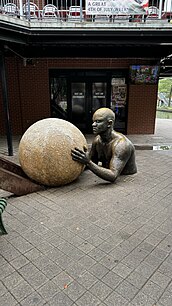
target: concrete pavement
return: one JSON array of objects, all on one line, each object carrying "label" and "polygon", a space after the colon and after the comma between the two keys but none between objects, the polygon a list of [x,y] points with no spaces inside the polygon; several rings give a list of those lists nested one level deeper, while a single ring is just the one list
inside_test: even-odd
[{"label": "concrete pavement", "polygon": [[[3,215],[3,219],[8,235],[0,236],[0,306],[27,306],[31,305],[68,306],[172,306],[172,178],[171,174],[172,164],[172,150],[150,150],[151,146],[157,146],[172,145],[172,120],[157,119],[155,135],[134,135],[128,136],[136,146],[143,146],[144,150],[136,150],[138,173],[131,176],[120,176],[114,185],[100,179],[88,170],[83,172],[78,180],[69,185],[57,188],[48,188],[47,190],[19,197],[8,194],[1,190],[0,195],[8,197],[8,205]],[[1,138],[1,154],[7,155],[5,145],[3,148]],[[11,159],[17,159],[17,145],[18,141],[16,138],[15,156]]]}]

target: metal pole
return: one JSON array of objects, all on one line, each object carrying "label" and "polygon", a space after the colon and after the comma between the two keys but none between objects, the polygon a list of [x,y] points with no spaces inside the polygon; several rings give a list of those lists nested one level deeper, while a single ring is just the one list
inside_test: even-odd
[{"label": "metal pole", "polygon": [[82,11],[82,0],[80,0],[80,20],[82,23],[82,14],[83,16]]},{"label": "metal pole", "polygon": [[158,18],[161,19],[162,14],[162,10],[163,0],[160,0],[159,5],[159,11]]},{"label": "metal pole", "polygon": [[3,106],[5,115],[6,134],[7,137],[8,153],[9,156],[13,156],[12,135],[11,130],[9,111],[9,107],[7,89],[6,74],[5,69],[5,65],[4,52],[2,51],[0,51],[0,70],[2,85],[2,86]]},{"label": "metal pole", "polygon": [[21,0],[19,0],[20,10],[20,17],[23,17],[23,1]]},{"label": "metal pole", "polygon": [[172,85],[171,85],[169,98],[168,105],[169,108],[171,106],[171,102],[172,92]]}]

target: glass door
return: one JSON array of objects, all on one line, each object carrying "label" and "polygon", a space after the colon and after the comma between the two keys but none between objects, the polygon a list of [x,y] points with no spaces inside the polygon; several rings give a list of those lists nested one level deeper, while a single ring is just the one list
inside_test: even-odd
[{"label": "glass door", "polygon": [[106,107],[107,95],[107,83],[105,82],[93,82],[92,85],[92,115],[98,108],[105,107]]},{"label": "glass door", "polygon": [[80,70],[76,71],[68,71],[64,70],[58,73],[55,71],[51,72],[50,79],[51,112],[51,116],[67,120],[75,125],[84,133],[92,133],[92,118],[93,114],[98,108],[105,107],[111,108],[116,115],[116,119],[114,127],[117,131],[124,133],[126,132],[127,113],[127,82],[126,73],[122,72],[121,73],[112,71],[107,72],[101,71],[84,71]]},{"label": "glass door", "polygon": [[78,127],[79,129],[84,130],[86,129],[86,125],[87,123],[86,118],[87,120],[86,111],[86,83],[84,82],[79,82],[75,83],[71,83],[71,104],[72,102],[71,109],[71,117],[72,123]]},{"label": "glass door", "polygon": [[106,82],[93,82],[89,80],[86,80],[86,82],[72,82],[71,85],[71,119],[72,123],[78,127],[78,128],[84,132],[91,133],[92,133],[92,116],[95,111],[99,108],[102,107],[106,107],[107,95],[107,86]]}]

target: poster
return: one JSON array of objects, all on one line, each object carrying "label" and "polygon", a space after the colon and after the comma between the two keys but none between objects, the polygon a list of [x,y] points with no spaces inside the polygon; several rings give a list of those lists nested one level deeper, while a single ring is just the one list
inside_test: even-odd
[{"label": "poster", "polygon": [[108,0],[102,1],[86,0],[86,14],[89,15],[127,15],[146,14],[148,7],[148,0]]},{"label": "poster", "polygon": [[127,94],[127,88],[126,84],[124,85],[113,85],[112,88],[112,104],[116,106],[116,105],[121,106],[125,106],[126,102]]}]

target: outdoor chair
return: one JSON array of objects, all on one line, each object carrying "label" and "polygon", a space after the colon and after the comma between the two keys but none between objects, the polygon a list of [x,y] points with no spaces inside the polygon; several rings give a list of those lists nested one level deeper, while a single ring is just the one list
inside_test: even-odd
[{"label": "outdoor chair", "polygon": [[3,13],[6,14],[10,15],[11,16],[18,16],[19,14],[19,10],[17,6],[15,5],[17,4],[12,3],[8,3],[4,5],[3,9]]},{"label": "outdoor chair", "polygon": [[[68,16],[68,21],[80,21],[81,19],[81,13],[80,6],[70,6],[69,8],[69,12],[67,18]],[[84,19],[84,15],[82,12],[82,19]]]},{"label": "outdoor chair", "polygon": [[159,9],[155,6],[149,6],[148,8],[148,12],[147,19],[158,19],[159,11]]},{"label": "outdoor chair", "polygon": [[30,17],[31,18],[38,18],[39,16],[39,7],[34,3],[32,2],[28,3],[28,2],[24,4],[23,7],[23,11],[24,15],[28,18]]},{"label": "outdoor chair", "polygon": [[4,226],[2,219],[2,214],[5,209],[7,205],[7,201],[3,198],[0,198],[0,233],[3,234],[7,234],[7,232]]},{"label": "outdoor chair", "polygon": [[42,12],[42,18],[56,18],[60,19],[60,15],[58,9],[55,5],[51,4],[48,4],[44,6]]}]

